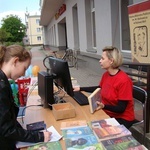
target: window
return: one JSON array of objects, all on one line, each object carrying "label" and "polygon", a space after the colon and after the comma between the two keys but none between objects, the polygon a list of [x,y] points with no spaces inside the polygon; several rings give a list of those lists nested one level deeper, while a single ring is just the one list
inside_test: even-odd
[{"label": "window", "polygon": [[38,36],[37,39],[37,41],[41,41],[41,36]]},{"label": "window", "polygon": [[37,32],[41,32],[41,28],[37,28]]},{"label": "window", "polygon": [[39,24],[40,20],[41,19],[36,19],[36,24]]}]

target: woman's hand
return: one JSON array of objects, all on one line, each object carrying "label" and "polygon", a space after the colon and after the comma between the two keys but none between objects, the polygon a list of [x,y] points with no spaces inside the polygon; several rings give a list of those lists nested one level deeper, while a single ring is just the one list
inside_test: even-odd
[{"label": "woman's hand", "polygon": [[96,102],[98,106],[96,110],[99,110],[104,108],[104,104],[98,101]]},{"label": "woman's hand", "polygon": [[51,140],[51,138],[52,132],[45,131],[43,132],[44,134],[44,142],[47,142]]},{"label": "woman's hand", "polygon": [[73,87],[73,91],[80,91],[80,86],[75,86],[77,87]]}]

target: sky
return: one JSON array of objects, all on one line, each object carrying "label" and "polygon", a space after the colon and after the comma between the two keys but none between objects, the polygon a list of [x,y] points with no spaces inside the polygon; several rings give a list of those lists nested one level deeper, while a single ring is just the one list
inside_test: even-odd
[{"label": "sky", "polygon": [[16,15],[21,19],[22,23],[26,24],[25,23],[25,16],[26,10],[28,11],[30,15],[40,15],[40,5],[39,7],[40,0],[0,0],[0,28],[1,26],[1,22],[2,18],[6,18],[6,16],[11,14]]}]

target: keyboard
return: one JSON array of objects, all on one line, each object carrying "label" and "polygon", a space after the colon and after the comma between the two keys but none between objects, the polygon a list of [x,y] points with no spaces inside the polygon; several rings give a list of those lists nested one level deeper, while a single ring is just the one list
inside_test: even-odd
[{"label": "keyboard", "polygon": [[82,93],[83,92],[78,91],[74,91],[74,94],[73,99],[80,105],[88,105],[89,104],[88,99],[89,98]]}]

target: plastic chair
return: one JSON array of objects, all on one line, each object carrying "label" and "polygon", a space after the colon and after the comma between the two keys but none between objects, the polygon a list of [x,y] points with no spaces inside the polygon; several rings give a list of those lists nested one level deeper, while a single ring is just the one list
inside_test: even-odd
[{"label": "plastic chair", "polygon": [[143,89],[140,87],[134,85],[133,88],[133,94],[134,102],[141,105],[142,107],[142,116],[140,119],[139,115],[136,115],[137,114],[141,113],[141,110],[140,112],[135,109],[134,111],[135,111],[135,124],[134,122],[133,126],[138,125],[143,123],[143,143],[145,142],[146,128],[145,119],[146,121],[146,110],[147,96],[147,92]]},{"label": "plastic chair", "polygon": [[18,89],[16,84],[14,80],[9,80],[9,82],[11,86],[13,94],[14,100],[17,106],[18,105],[19,107],[18,94]]},{"label": "plastic chair", "polygon": [[20,106],[25,106],[26,104],[28,92],[29,89],[28,86],[30,84],[31,80],[31,78],[27,78],[23,79],[19,79],[17,80],[19,92],[19,98]]}]

